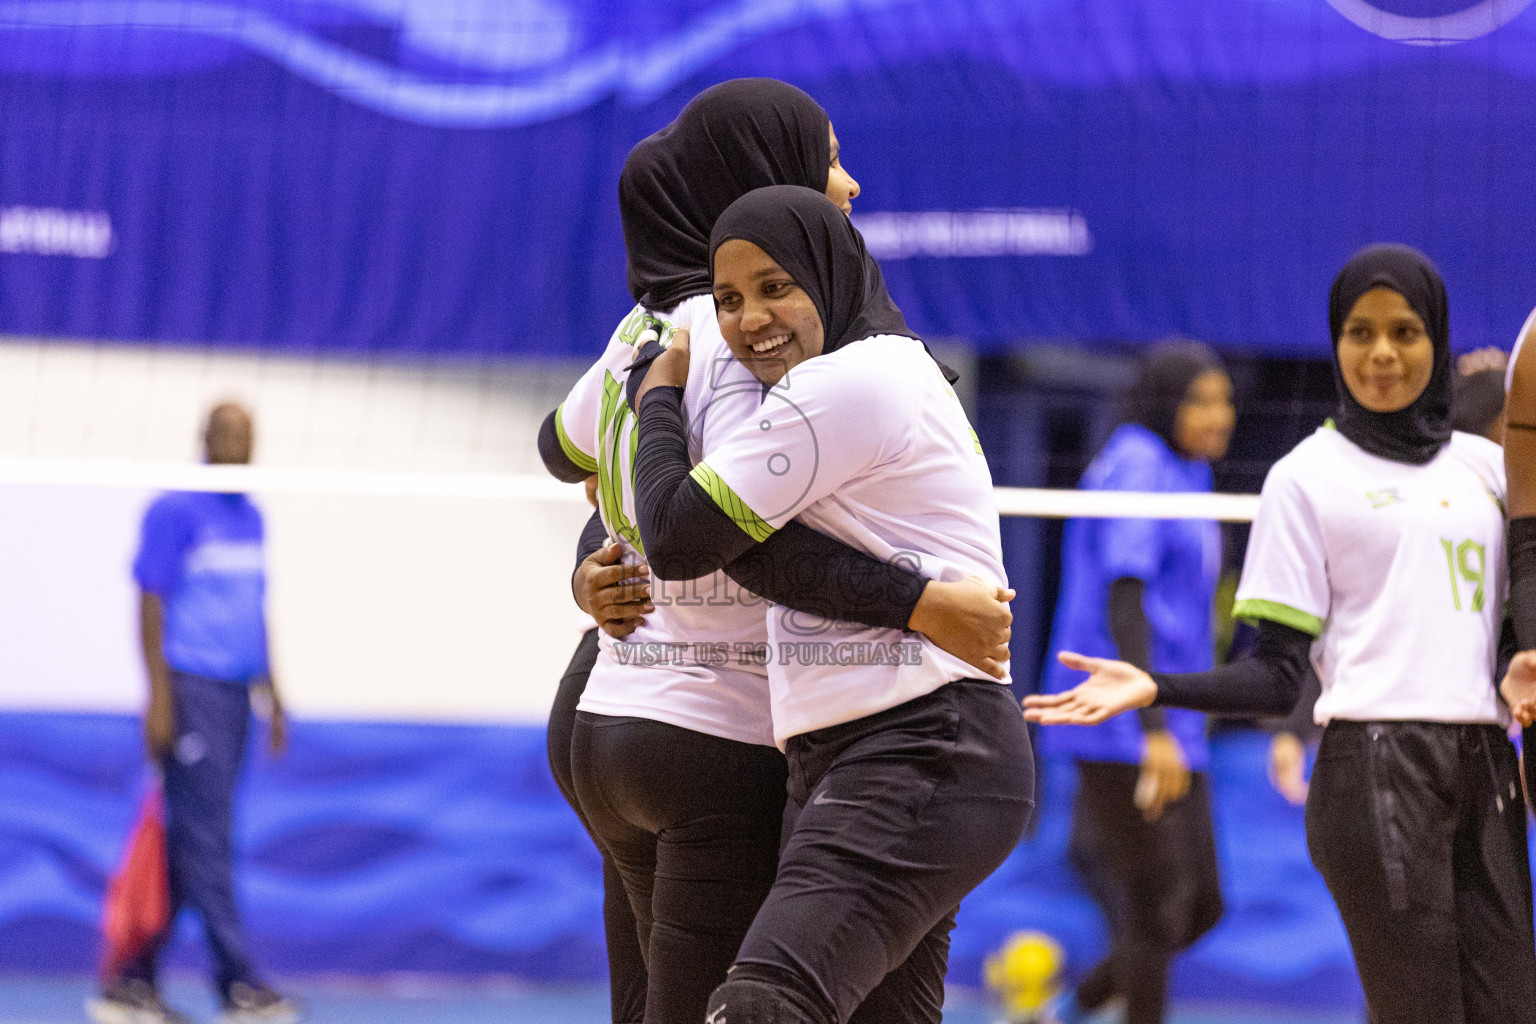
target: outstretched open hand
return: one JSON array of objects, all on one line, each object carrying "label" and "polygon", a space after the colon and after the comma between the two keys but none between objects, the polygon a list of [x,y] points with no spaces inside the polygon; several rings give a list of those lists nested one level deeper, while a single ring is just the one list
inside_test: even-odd
[{"label": "outstretched open hand", "polygon": [[1067,668],[1090,673],[1089,678],[1073,689],[1054,694],[1036,694],[1026,697],[1023,702],[1025,719],[1033,723],[1051,725],[1065,724],[1095,725],[1126,711],[1151,705],[1157,696],[1157,686],[1147,673],[1126,662],[1086,656],[1062,650],[1057,658]]}]

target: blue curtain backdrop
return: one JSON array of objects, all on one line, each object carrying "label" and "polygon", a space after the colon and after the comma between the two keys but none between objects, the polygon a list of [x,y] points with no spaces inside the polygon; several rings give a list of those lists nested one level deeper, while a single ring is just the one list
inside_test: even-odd
[{"label": "blue curtain backdrop", "polygon": [[[258,960],[276,972],[370,974],[393,971],[510,975],[535,981],[601,983],[606,975],[601,918],[601,868],[595,849],[548,776],[543,727],[374,724],[304,721],[296,724],[287,758],[268,761],[254,736],[237,816],[240,857],[237,887]],[[89,971],[97,964],[99,915],[107,879],[118,863],[146,780],[139,720],[127,716],[0,713],[0,971]],[[1350,1007],[1360,1001],[1346,940],[1322,882],[1306,858],[1301,811],[1285,804],[1265,782],[1266,736],[1244,732],[1220,738],[1214,746],[1212,778],[1227,914],[1218,928],[1179,961],[1175,994],[1203,1000]],[[952,983],[980,986],[985,957],[1017,929],[1044,929],[1064,943],[1073,975],[1081,975],[1104,950],[1105,925],[1065,859],[1074,774],[1069,763],[1049,762],[1040,784],[1040,815],[1035,833],[963,905],[950,959]],[[185,914],[172,961],[187,967],[205,963],[196,918]]]},{"label": "blue curtain backdrop", "polygon": [[666,122],[700,87],[738,75],[774,75],[806,87],[831,111],[851,170],[865,187],[855,209],[911,322],[927,334],[963,336],[992,351],[1033,339],[1140,340],[1178,333],[1281,353],[1323,353],[1327,282],[1355,247],[1384,238],[1423,246],[1447,272],[1457,346],[1509,342],[1536,298],[1536,267],[1526,244],[1536,220],[1536,13],[1522,0],[589,0],[0,0],[0,333],[199,342],[306,351],[578,355],[596,352],[627,305],[614,185],[628,146]]}]

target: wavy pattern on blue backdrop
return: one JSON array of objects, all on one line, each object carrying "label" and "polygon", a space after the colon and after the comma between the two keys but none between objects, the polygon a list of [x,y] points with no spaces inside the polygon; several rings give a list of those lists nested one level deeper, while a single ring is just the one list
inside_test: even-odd
[{"label": "wavy pattern on blue backdrop", "polygon": [[[239,890],[259,961],[278,972],[369,974],[398,971],[512,975],[535,981],[600,981],[604,978],[600,868],[595,850],[548,777],[542,728],[300,722],[286,760],[270,762],[253,746],[241,803]],[[107,878],[119,858],[144,781],[137,720],[118,716],[0,713],[0,970],[90,970],[97,957],[96,923]],[[1175,988],[1187,998],[1345,1006],[1358,1000],[1347,944],[1320,879],[1306,860],[1300,812],[1284,804],[1264,782],[1265,737],[1235,733],[1216,742],[1213,779],[1228,915],[1179,965]],[[1103,950],[1103,923],[1064,858],[1073,778],[1070,766],[1053,762],[1046,771],[1039,828],[965,904],[954,939],[951,981],[977,986],[986,954],[1018,928],[1042,928],[1063,940],[1075,972],[1084,971]],[[202,963],[195,920],[185,914],[173,961]]]},{"label": "wavy pattern on blue backdrop", "polygon": [[1040,339],[1143,340],[1178,334],[1278,352],[1326,352],[1326,288],[1354,248],[1384,238],[1423,246],[1445,269],[1457,345],[1508,344],[1536,298],[1536,264],[1524,257],[1536,205],[1526,170],[1536,162],[1536,19],[1527,0],[647,0],[618,5],[567,0],[0,0],[0,332],[198,342],[316,351],[576,355],[596,353],[627,306],[614,190],[625,152],[707,84],[741,75],[777,75],[810,89],[833,114],[848,165],[865,188],[856,205],[896,297],[918,329],[998,350]]}]

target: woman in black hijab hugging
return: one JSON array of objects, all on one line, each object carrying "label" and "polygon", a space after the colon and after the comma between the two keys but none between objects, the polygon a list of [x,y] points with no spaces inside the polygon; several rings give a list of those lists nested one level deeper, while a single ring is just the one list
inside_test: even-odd
[{"label": "woman in black hijab hugging", "polygon": [[[808,95],[781,82],[754,78],[713,87],[694,99],[674,123],[638,145],[628,160],[619,186],[633,293],[641,302],[621,323],[605,352],[547,423],[540,444],[552,473],[571,480],[596,472],[600,514],[588,528],[589,550],[614,542],[579,568],[574,587],[608,632],[584,673],[568,673],[550,728],[551,765],[622,881],[649,976],[642,986],[644,1019],[652,1024],[698,1024],[774,877],[784,799],[784,760],[773,741],[763,649],[767,640],[764,602],[895,629],[924,629],[946,649],[979,662],[1005,639],[1010,618],[1005,604],[971,584],[933,582],[898,563],[891,565],[795,522],[745,557],[707,567],[698,583],[666,593],[625,593],[625,582],[643,573],[645,549],[637,529],[632,473],[635,419],[624,399],[635,351],[660,351],[659,339],[688,328],[714,356],[700,362],[690,417],[704,443],[756,410],[761,389],[720,341],[707,270],[707,242],[714,220],[742,191],[779,180],[811,182],[842,220],[858,187],[840,166],[828,116]],[[615,994],[623,989],[609,901],[610,966]],[[639,1020],[639,1007],[615,1000],[615,1021]],[[901,317],[886,297],[886,314]]]},{"label": "woman in black hijab hugging", "polygon": [[[756,414],[690,462],[683,410],[690,381],[688,341],[682,334],[652,365],[638,395],[640,438],[636,467],[641,531],[654,573],[664,580],[730,561],[770,542],[793,517],[884,560],[901,554],[923,576],[991,592],[1005,584],[991,475],[960,404],[941,370],[891,305],[858,232],[826,197],[806,188],[779,186],[748,193],[719,217],[711,239],[714,300],[729,350],[765,385]],[[1006,686],[1006,646],[997,647],[986,677],[922,637],[895,629],[809,619],[779,607],[768,618],[774,739],[787,753],[795,822],[786,836],[776,881],[742,945],[729,977],[710,999],[710,1019],[733,1024],[940,1021],[950,931],[960,899],[996,868],[1019,841],[1032,807],[1032,764],[1026,729]]]},{"label": "woman in black hijab hugging", "polygon": [[1374,1024],[1536,1022],[1536,956],[1525,823],[1514,751],[1503,730],[1509,719],[1496,688],[1505,587],[1502,453],[1495,443],[1450,429],[1452,370],[1444,285],[1427,258],[1408,247],[1376,244],[1355,255],[1334,282],[1329,305],[1339,402],[1337,416],[1275,465],[1266,480],[1233,613],[1259,623],[1257,656],[1206,673],[1149,674],[1126,663],[1062,653],[1064,665],[1091,673],[1074,691],[1025,698],[1028,719],[1052,724],[1094,724],[1122,711],[1157,704],[1224,714],[1287,714],[1296,703],[1309,653],[1323,687],[1314,714],[1324,731],[1305,810],[1309,850],[1343,918]]}]

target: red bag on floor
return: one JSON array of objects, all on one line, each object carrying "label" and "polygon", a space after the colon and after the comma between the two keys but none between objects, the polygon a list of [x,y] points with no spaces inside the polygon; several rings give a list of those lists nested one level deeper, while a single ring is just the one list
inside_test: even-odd
[{"label": "red bag on floor", "polygon": [[170,924],[170,892],[162,795],[157,786],[145,797],[137,824],[130,836],[123,861],[107,892],[102,922],[105,949],[103,976],[114,977],[131,960],[142,952],[150,942],[163,933]]}]

